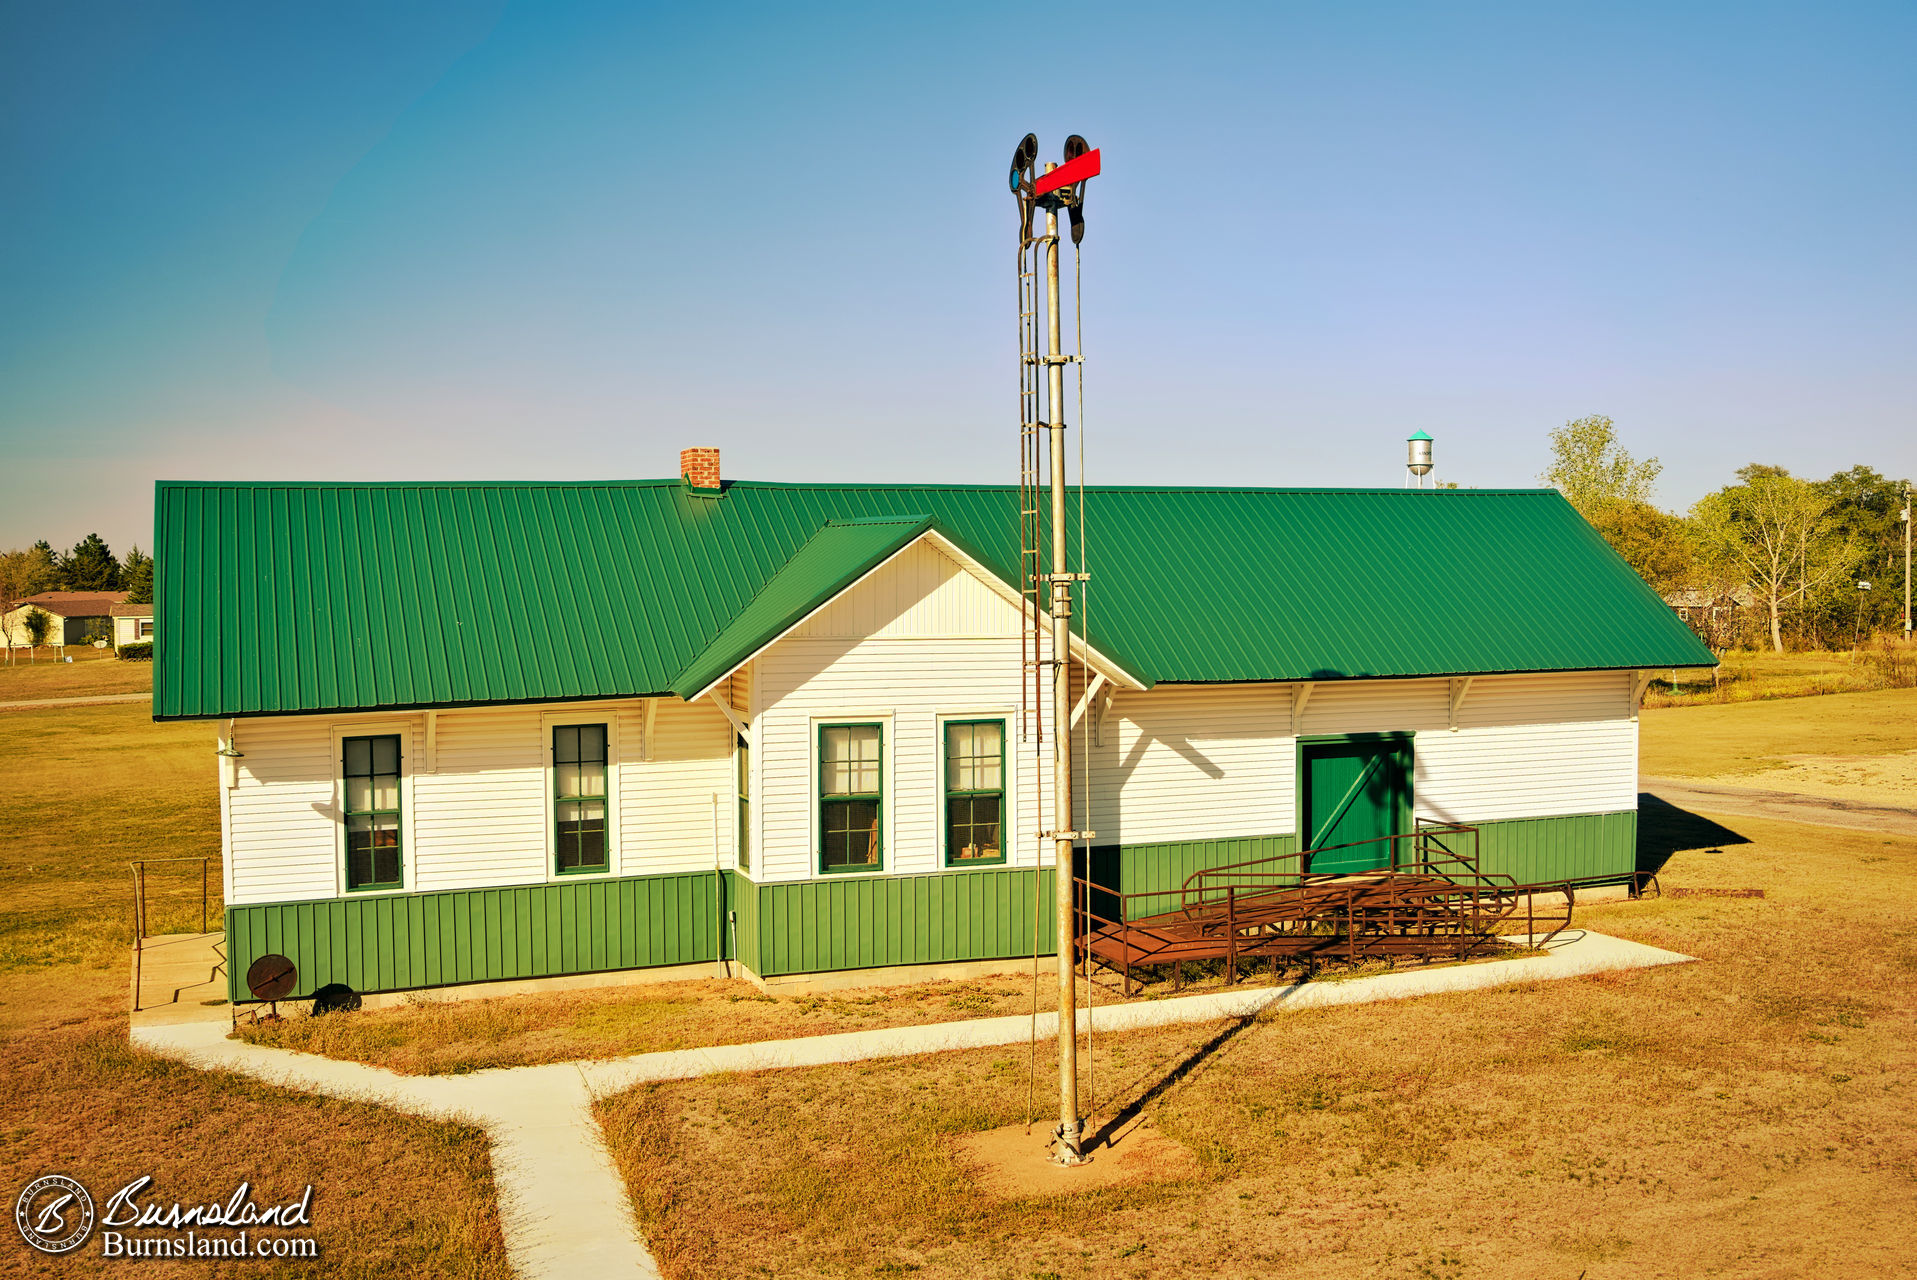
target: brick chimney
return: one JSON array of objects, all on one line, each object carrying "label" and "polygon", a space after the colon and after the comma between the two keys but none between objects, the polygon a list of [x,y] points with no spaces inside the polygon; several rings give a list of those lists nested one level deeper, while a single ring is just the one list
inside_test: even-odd
[{"label": "brick chimney", "polygon": [[718,489],[722,487],[720,464],[720,450],[715,447],[694,447],[681,450],[681,476],[692,488],[707,489]]}]

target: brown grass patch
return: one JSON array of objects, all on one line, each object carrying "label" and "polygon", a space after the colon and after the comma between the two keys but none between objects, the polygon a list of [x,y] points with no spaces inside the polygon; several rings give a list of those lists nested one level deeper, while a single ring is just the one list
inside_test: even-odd
[{"label": "brown grass patch", "polygon": [[[201,1072],[136,1051],[127,1042],[123,971],[107,983],[111,996],[68,1000],[65,1009],[20,1016],[0,1047],[0,1186],[9,1197],[32,1178],[53,1171],[75,1176],[100,1199],[143,1173],[156,1179],[151,1198],[164,1203],[224,1200],[242,1179],[254,1184],[257,1200],[291,1199],[311,1182],[318,1260],[229,1264],[223,1274],[298,1276],[424,1275],[479,1278],[508,1276],[495,1206],[487,1139],[473,1127],[410,1118],[374,1106],[298,1095],[223,1073]],[[5,1246],[8,1273],[62,1277],[110,1270],[114,1276],[207,1275],[218,1270],[211,1263],[100,1260],[97,1234],[75,1258],[32,1255],[16,1237]],[[97,977],[68,971],[69,991],[100,983]]]},{"label": "brown grass patch", "polygon": [[[239,1026],[236,1036],[253,1043],[375,1065],[406,1074],[458,1074],[477,1070],[1003,1016],[1029,1015],[1033,1009],[1033,984],[1028,976],[1006,976],[797,996],[765,994],[743,980],[698,980],[562,993],[541,993],[451,1002],[420,999],[401,1008],[295,1017]],[[1187,964],[1183,987],[1175,987],[1168,969],[1140,974],[1140,1001],[1224,989],[1221,963]],[[1095,984],[1078,982],[1080,1005],[1125,1002],[1112,975],[1100,972]],[[1317,975],[1330,981],[1388,971],[1389,963],[1374,962],[1359,966],[1326,964]],[[1049,956],[1037,988],[1037,1007],[1044,1012],[1056,1008],[1056,987]],[[1536,953],[1509,947],[1491,959]],[[1282,971],[1278,980],[1296,980],[1303,971]],[[1271,981],[1261,965],[1252,981]]]},{"label": "brown grass patch", "polygon": [[1917,684],[1917,650],[1885,637],[1859,651],[1730,651],[1723,654],[1714,680],[1709,672],[1655,672],[1644,697],[1647,708],[1733,703],[1894,689],[1909,689]]},{"label": "brown grass patch", "polygon": [[[7,712],[0,725],[16,736],[0,794],[0,820],[11,835],[0,857],[0,1078],[0,1193],[10,1197],[34,1176],[64,1171],[103,1196],[142,1173],[154,1177],[162,1201],[226,1198],[241,1179],[253,1183],[262,1200],[313,1185],[318,1261],[226,1263],[99,1260],[97,1238],[76,1258],[33,1255],[15,1234],[0,1251],[0,1272],[54,1277],[242,1274],[261,1277],[411,1275],[503,1278],[507,1273],[493,1193],[487,1142],[475,1128],[411,1119],[376,1107],[308,1097],[219,1073],[202,1073],[130,1049],[126,1021],[130,932],[127,858],[219,853],[211,726],[151,723],[143,706],[130,705]],[[189,884],[155,885],[155,930],[198,928],[198,868]]]},{"label": "brown grass patch", "polygon": [[1640,770],[1653,777],[1725,777],[1754,774],[1809,756],[1877,756],[1917,750],[1917,690],[1889,690],[1793,700],[1646,710],[1640,717]]},{"label": "brown grass patch", "polygon": [[[647,1232],[670,1276],[918,1274],[959,1277],[1226,1275],[1399,1276],[1874,1276],[1904,1272],[1917,1248],[1917,1136],[1905,1120],[1917,1098],[1917,940],[1905,895],[1917,865],[1917,841],[1740,819],[1748,846],[1677,854],[1664,873],[1667,885],[1763,883],[1766,899],[1676,898],[1586,909],[1582,924],[1701,957],[1701,964],[1377,1005],[1268,1016],[1245,1027],[1175,1028],[1101,1040],[1089,1055],[1106,1109],[1133,1102],[1197,1161],[1194,1178],[1007,1202],[982,1194],[957,1151],[959,1136],[1024,1121],[1030,1084],[1022,1048],[644,1086],[599,1107]],[[1043,1046],[1035,1098],[1049,1111]]]}]

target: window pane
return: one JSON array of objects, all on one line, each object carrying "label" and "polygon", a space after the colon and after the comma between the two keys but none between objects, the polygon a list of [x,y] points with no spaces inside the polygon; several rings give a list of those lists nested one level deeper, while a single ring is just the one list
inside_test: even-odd
[{"label": "window pane", "polygon": [[370,778],[349,776],[345,781],[345,803],[348,812],[364,812],[372,808],[372,782]]},{"label": "window pane", "polygon": [[874,866],[878,860],[878,804],[872,801],[828,801],[822,807],[825,850],[825,864],[829,867]]},{"label": "window pane", "polygon": [[589,796],[603,796],[606,791],[606,767],[602,760],[583,764],[578,766],[579,776],[577,782],[578,789],[569,794]]},{"label": "window pane", "polygon": [[555,763],[576,763],[579,758],[579,729],[575,726],[560,726],[555,728]]},{"label": "window pane", "polygon": [[344,773],[349,776],[368,776],[371,772],[371,749],[370,740],[363,738],[349,738],[344,741]]},{"label": "window pane", "polygon": [[561,796],[573,796],[579,794],[579,780],[580,766],[575,763],[560,763],[555,766],[555,794]]},{"label": "window pane", "polygon": [[399,742],[396,736],[372,738],[372,754],[373,772],[380,774],[398,775],[399,771]]},{"label": "window pane", "polygon": [[581,761],[593,761],[604,763],[607,757],[606,745],[607,733],[605,725],[588,725],[578,727],[580,757]]},{"label": "window pane", "polygon": [[999,860],[1002,856],[1000,833],[1001,798],[997,796],[973,796],[948,798],[948,849],[951,860]]},{"label": "window pane", "polygon": [[983,790],[996,790],[1002,787],[1002,748],[1003,726],[1000,722],[974,726],[974,751],[977,782],[974,789]]},{"label": "window pane", "polygon": [[392,775],[378,775],[372,781],[372,808],[386,810],[394,810],[398,808],[398,778]]}]

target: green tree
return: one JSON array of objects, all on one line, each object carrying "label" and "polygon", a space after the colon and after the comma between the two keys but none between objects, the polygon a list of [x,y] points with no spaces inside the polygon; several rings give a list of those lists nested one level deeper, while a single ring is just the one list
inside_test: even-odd
[{"label": "green tree", "polygon": [[24,623],[31,654],[39,647],[47,643],[54,626],[54,617],[40,609],[31,607],[26,612]]},{"label": "green tree", "polygon": [[1558,489],[1644,580],[1662,594],[1690,581],[1694,559],[1692,541],[1683,519],[1657,509],[1651,501],[1662,464],[1655,458],[1636,460],[1618,442],[1612,419],[1594,415],[1568,422],[1550,434],[1551,463],[1539,477],[1540,483]]},{"label": "green tree", "polygon": [[60,559],[43,538],[36,542],[26,553],[33,567],[34,584],[27,594],[63,589],[63,573]]},{"label": "green tree", "polygon": [[1558,489],[1589,520],[1593,512],[1616,501],[1650,504],[1662,466],[1658,459],[1635,460],[1618,442],[1612,419],[1595,414],[1572,421],[1550,433],[1552,461],[1539,479],[1541,484]]},{"label": "green tree", "polygon": [[1587,517],[1601,535],[1651,587],[1663,595],[1691,584],[1696,576],[1696,555],[1693,537],[1687,521],[1645,502],[1615,501],[1603,505]]},{"label": "green tree", "polygon": [[122,566],[123,586],[129,592],[128,603],[153,603],[154,562],[152,557],[146,555],[135,545],[129,552]]},{"label": "green tree", "polygon": [[[1821,633],[1854,638],[1860,618],[1867,633],[1901,626],[1903,558],[1902,508],[1904,481],[1887,478],[1868,466],[1857,465],[1816,484],[1831,501],[1833,526],[1851,538],[1858,548],[1852,575],[1832,585],[1813,603],[1814,625]],[[1861,594],[1855,587],[1856,578],[1870,579],[1874,589]]]},{"label": "green tree", "polygon": [[1773,650],[1783,652],[1782,621],[1789,612],[1804,609],[1820,592],[1846,579],[1855,561],[1856,541],[1833,517],[1834,500],[1818,485],[1792,476],[1780,468],[1753,466],[1739,470],[1740,482],[1704,497],[1693,510],[1693,524],[1704,552],[1750,588],[1766,616]]},{"label": "green tree", "polygon": [[77,543],[63,564],[65,589],[73,591],[116,591],[121,589],[121,566],[106,543],[95,533],[89,533],[81,542]]}]

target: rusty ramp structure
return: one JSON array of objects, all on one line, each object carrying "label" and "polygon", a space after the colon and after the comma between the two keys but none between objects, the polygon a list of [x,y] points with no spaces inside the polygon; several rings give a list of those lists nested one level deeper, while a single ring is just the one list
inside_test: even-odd
[{"label": "rusty ramp structure", "polygon": [[[1081,962],[1096,962],[1122,977],[1125,995],[1135,994],[1135,971],[1171,967],[1175,986],[1182,986],[1184,962],[1222,962],[1228,985],[1247,966],[1260,962],[1281,965],[1385,959],[1419,962],[1460,961],[1500,951],[1506,935],[1521,934],[1540,945],[1569,926],[1579,882],[1522,885],[1509,875],[1482,872],[1477,861],[1478,828],[1459,823],[1422,823],[1412,832],[1279,855],[1196,871],[1177,889],[1118,893],[1079,876],[1076,944]],[[1313,873],[1313,862],[1349,863],[1373,861],[1372,870]]]}]

